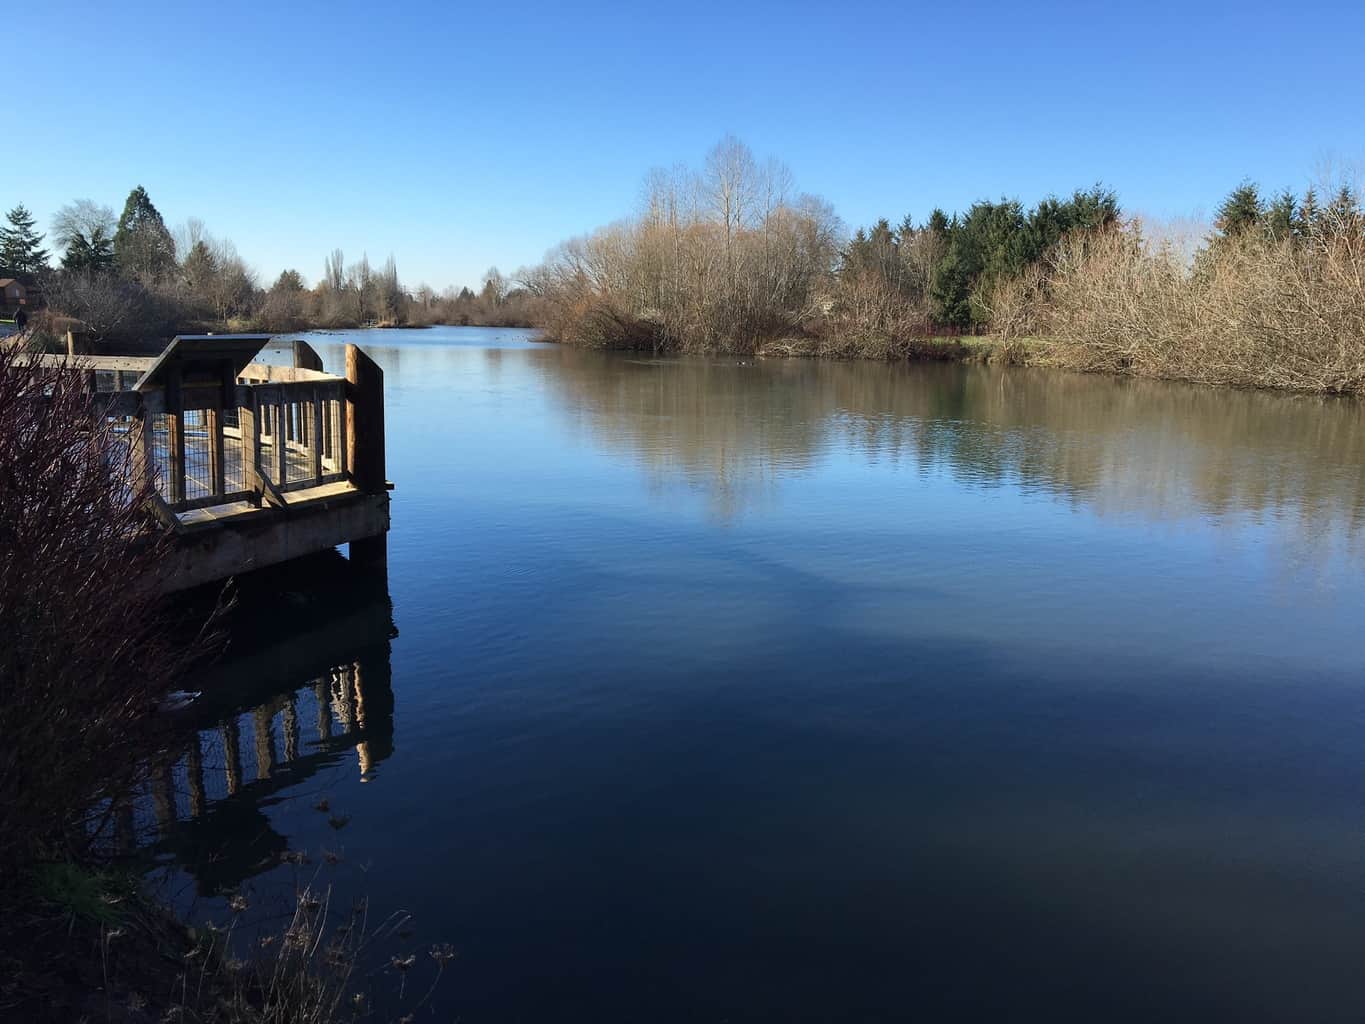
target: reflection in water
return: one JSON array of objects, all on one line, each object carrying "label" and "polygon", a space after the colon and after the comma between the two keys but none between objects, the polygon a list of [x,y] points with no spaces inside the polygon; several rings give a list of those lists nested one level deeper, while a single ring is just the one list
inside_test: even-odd
[{"label": "reflection in water", "polygon": [[[223,690],[210,686],[161,800],[174,846],[202,892],[219,892],[301,850],[341,854],[336,894],[419,914],[412,945],[460,943],[459,977],[431,1005],[441,1019],[508,1020],[650,1020],[1043,1019],[1358,1020],[1365,870],[1361,855],[1361,572],[1362,513],[1365,433],[1360,404],[985,367],[641,359],[536,346],[493,332],[377,332],[363,340],[385,368],[394,502],[390,581],[404,631],[392,654],[403,697],[403,757],[394,757],[387,601],[340,608],[280,589],[236,639]],[[1298,549],[1326,567],[1317,599],[1281,570]],[[313,873],[286,865],[249,886],[255,906]],[[276,644],[290,628],[312,633],[337,622],[323,643]]]},{"label": "reflection in water", "polygon": [[1283,513],[1358,532],[1365,518],[1365,404],[1353,399],[1207,389],[1165,382],[975,365],[894,365],[787,360],[737,364],[705,359],[642,360],[569,350],[531,352],[566,417],[614,450],[632,455],[661,487],[679,481],[706,490],[719,517],[742,515],[752,494],[768,494],[774,480],[801,475],[835,447],[858,454],[871,464],[950,473],[959,480],[989,487],[1008,483],[1055,493],[1104,513],[1136,513],[1151,517]]},{"label": "reflection in water", "polygon": [[215,895],[234,889],[253,876],[277,865],[290,848],[289,840],[274,828],[266,812],[285,793],[323,771],[349,764],[362,781],[370,780],[394,749],[390,641],[395,635],[390,601],[382,581],[352,580],[341,556],[333,554],[287,570],[313,582],[308,591],[279,590],[287,574],[263,574],[249,582],[228,627],[229,645],[225,658],[201,683],[204,693],[187,714],[183,744],[152,781],[150,796],[160,850],[194,878],[199,895]]}]

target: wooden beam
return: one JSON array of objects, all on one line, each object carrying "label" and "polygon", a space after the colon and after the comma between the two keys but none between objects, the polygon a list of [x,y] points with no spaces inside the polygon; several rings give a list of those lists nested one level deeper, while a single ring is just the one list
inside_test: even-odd
[{"label": "wooden beam", "polygon": [[363,492],[376,493],[384,490],[386,481],[383,370],[355,344],[346,344],[346,375],[348,383],[347,424],[348,463],[352,479]]},{"label": "wooden beam", "polygon": [[278,486],[282,487],[288,484],[287,467],[287,426],[285,420],[288,406],[281,397],[277,398],[272,408],[272,437],[273,469],[272,478]]},{"label": "wooden beam", "polygon": [[253,396],[249,395],[248,401],[238,406],[238,417],[241,446],[242,483],[244,488],[254,493],[258,504],[262,494],[260,457],[261,453],[259,419]]},{"label": "wooden beam", "polygon": [[220,497],[226,492],[225,471],[225,449],[222,411],[212,408],[204,411],[208,436],[208,454],[209,462],[208,471],[211,495]]},{"label": "wooden beam", "polygon": [[230,576],[307,555],[382,534],[388,527],[388,494],[352,494],[346,497],[283,513],[263,510],[252,511],[248,520],[238,525],[193,531],[179,539],[158,567],[160,590],[170,592],[225,579]]},{"label": "wooden beam", "polygon": [[166,419],[168,430],[168,462],[167,499],[173,507],[185,500],[185,443],[182,404],[177,372],[168,382],[166,390]]},{"label": "wooden beam", "polygon": [[323,433],[323,401],[320,389],[315,387],[310,405],[312,413],[312,428],[310,432],[311,457],[312,475],[315,481],[320,480],[322,476]]},{"label": "wooden beam", "polygon": [[320,356],[312,346],[306,341],[299,339],[292,342],[293,353],[293,364],[295,368],[305,369],[319,372],[323,370],[323,362]]}]

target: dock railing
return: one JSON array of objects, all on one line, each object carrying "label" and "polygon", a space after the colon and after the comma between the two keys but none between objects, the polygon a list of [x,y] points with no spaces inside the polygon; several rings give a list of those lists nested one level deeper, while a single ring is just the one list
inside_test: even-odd
[{"label": "dock railing", "polygon": [[[31,355],[28,360],[69,367],[87,375],[87,387],[105,403],[105,413],[126,437],[141,473],[151,474],[165,516],[239,502],[285,506],[291,493],[344,483],[369,492],[384,488],[382,372],[354,345],[347,345],[347,379],[322,372],[320,359],[306,342],[295,342],[293,366],[248,362],[237,371],[227,360],[211,364],[152,357],[77,355]],[[270,335],[179,337],[175,342],[255,343],[258,349],[271,341]],[[214,365],[213,375],[205,376],[204,365]]]}]

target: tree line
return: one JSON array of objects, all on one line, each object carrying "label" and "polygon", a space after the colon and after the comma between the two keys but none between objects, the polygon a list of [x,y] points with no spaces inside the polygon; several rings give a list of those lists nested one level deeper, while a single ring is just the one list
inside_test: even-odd
[{"label": "tree line", "polygon": [[969,350],[944,338],[966,334],[996,334],[1004,357],[1081,368],[1308,390],[1365,391],[1365,303],[1360,202],[1351,187],[1338,186],[1324,202],[1316,190],[1267,196],[1245,181],[1231,192],[1194,253],[1149,235],[1140,220],[1125,214],[1114,191],[1099,184],[1026,207],[1015,199],[983,200],[953,215],[936,207],[924,221],[883,219],[848,236],[827,202],[796,191],[785,166],[757,160],[743,143],[728,137],[711,151],[700,168],[654,172],[647,178],[643,202],[631,217],[561,245],[525,277],[550,337],[573,344],[689,352],[761,352],[890,358],[917,355],[951,357]]},{"label": "tree line", "polygon": [[47,303],[43,318],[50,329],[74,324],[96,345],[158,344],[173,333],[212,329],[287,331],[315,328],[451,324],[524,325],[532,321],[534,297],[494,267],[485,274],[480,290],[450,288],[439,293],[424,284],[412,290],[402,284],[393,256],[377,267],[365,256],[349,264],[340,249],[327,255],[319,281],[311,288],[297,269],[286,269],[267,286],[241,257],[231,241],[213,236],[194,218],[172,232],[143,186],[132,189],[120,214],[87,198],[62,206],[53,219],[50,238],[57,252],[49,250],[31,212],[21,203],[10,210],[0,231],[0,277],[13,277],[39,289]]}]

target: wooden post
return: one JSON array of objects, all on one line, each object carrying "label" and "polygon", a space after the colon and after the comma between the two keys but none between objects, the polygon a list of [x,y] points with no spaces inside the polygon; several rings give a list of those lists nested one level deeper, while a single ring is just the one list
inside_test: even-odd
[{"label": "wooden post", "polygon": [[314,691],[317,715],[317,724],[318,742],[323,743],[331,738],[332,728],[332,721],[330,701],[330,694],[327,682],[319,679],[314,682]]},{"label": "wooden post", "polygon": [[203,814],[206,803],[206,794],[203,775],[203,760],[199,734],[196,730],[192,735],[187,749],[186,765],[189,793],[189,808],[191,818],[197,818]]},{"label": "wooden post", "polygon": [[238,407],[238,419],[241,441],[242,486],[255,495],[254,502],[258,504],[263,490],[260,471],[261,446],[260,441],[260,425],[258,416],[256,395],[253,390],[248,404]]},{"label": "wooden post", "polygon": [[[355,344],[347,344],[345,352],[347,388],[346,425],[347,462],[351,478],[357,488],[366,493],[380,493],[386,490],[384,402],[382,369]],[[352,563],[377,572],[387,572],[387,531],[371,537],[352,540],[349,545],[349,556]]]},{"label": "wooden post", "polygon": [[348,462],[351,476],[358,489],[370,493],[382,491],[386,484],[383,373],[380,367],[356,345],[349,343],[346,347],[346,378],[348,382],[347,427]]},{"label": "wooden post", "polygon": [[166,483],[166,500],[174,508],[185,500],[185,451],[183,423],[183,395],[181,386],[179,365],[175,365],[168,371],[165,388],[165,411],[168,433],[167,445],[168,457],[168,479]]},{"label": "wooden post", "polygon": [[312,474],[316,485],[322,477],[323,433],[323,410],[322,397],[318,388],[314,387],[312,393],[312,399],[310,404],[312,412],[312,424],[309,436]]},{"label": "wooden post", "polygon": [[271,774],[277,761],[273,733],[273,710],[267,705],[261,705],[252,712],[258,779],[267,779]]},{"label": "wooden post", "polygon": [[224,749],[226,784],[228,795],[235,795],[241,785],[241,764],[239,742],[239,726],[236,717],[231,717],[222,723],[221,729]]},{"label": "wooden post", "polygon": [[275,485],[282,490],[288,482],[287,471],[287,444],[285,418],[288,407],[281,393],[274,406],[272,429]]},{"label": "wooden post", "polygon": [[349,471],[349,462],[347,418],[346,385],[342,383],[335,386],[336,419],[332,445],[333,458],[336,465],[336,471],[346,475]]},{"label": "wooden post", "polygon": [[323,371],[323,362],[321,358],[309,343],[301,339],[293,341],[293,365],[297,368],[319,371]]},{"label": "wooden post", "polygon": [[284,762],[292,762],[298,759],[300,732],[297,707],[295,695],[291,693],[285,700],[282,718],[282,726],[284,737]]},{"label": "wooden post", "polygon": [[221,497],[226,491],[225,460],[225,449],[222,412],[217,408],[211,408],[205,411],[207,434],[208,432],[209,482],[212,496]]}]

